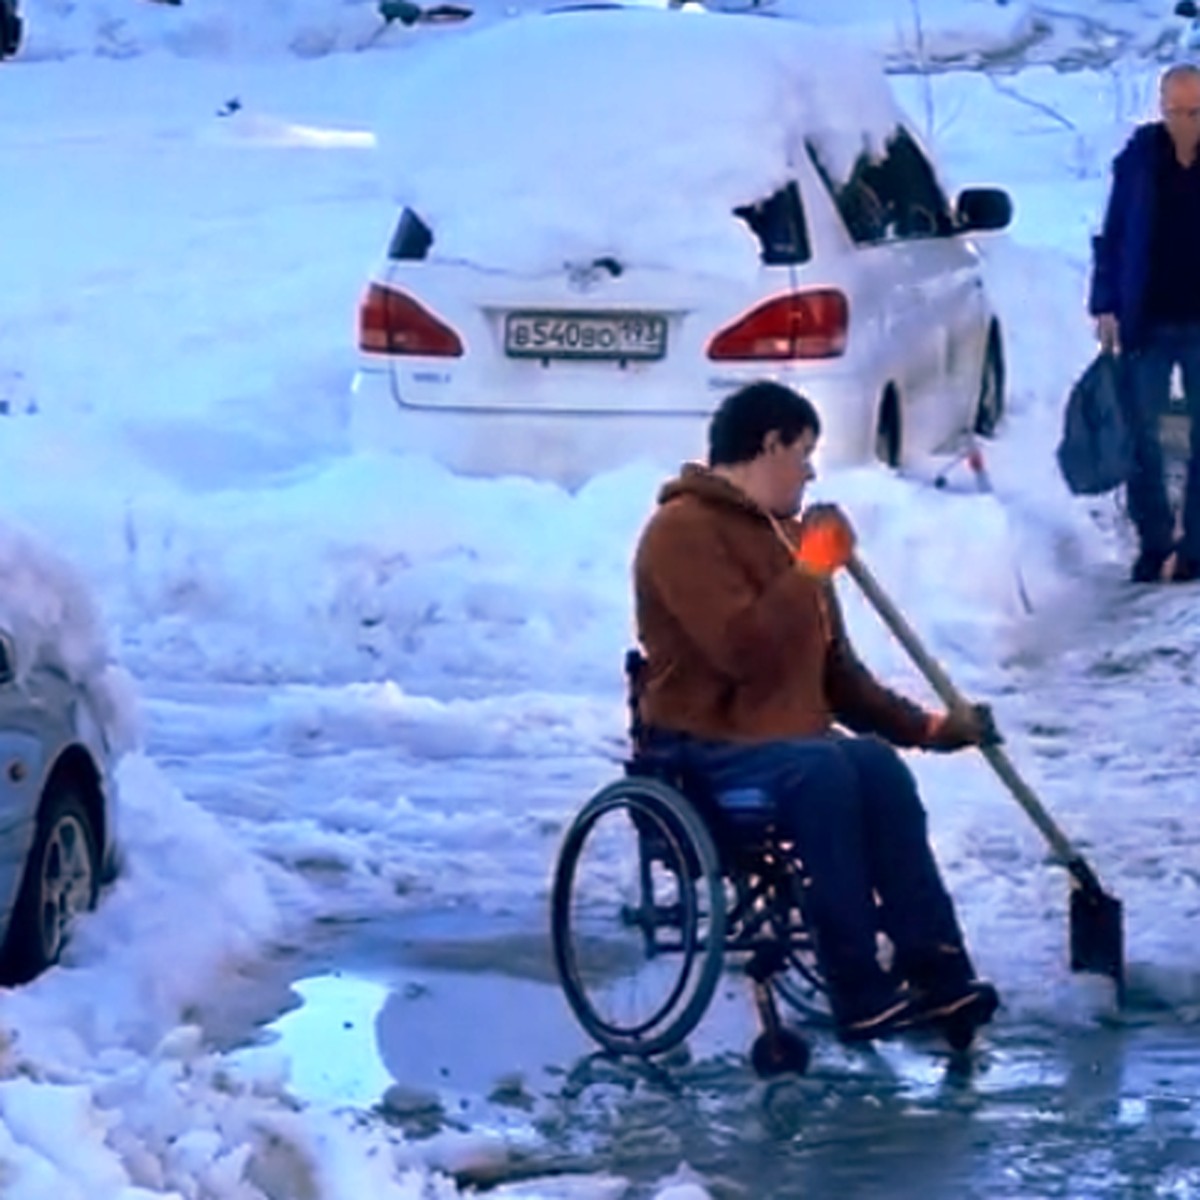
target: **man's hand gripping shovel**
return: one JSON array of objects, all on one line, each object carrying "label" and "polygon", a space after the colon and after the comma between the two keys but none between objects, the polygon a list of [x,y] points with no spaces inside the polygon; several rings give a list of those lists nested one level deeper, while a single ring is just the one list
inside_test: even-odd
[{"label": "man's hand gripping shovel", "polygon": [[[1057,861],[1067,869],[1070,879],[1070,970],[1105,975],[1114,980],[1118,1007],[1124,998],[1124,949],[1122,903],[1103,889],[1090,865],[1059,828],[1003,750],[993,725],[979,748],[986,760],[1047,841]],[[949,710],[958,710],[969,705],[855,551],[855,534],[846,516],[834,505],[813,505],[805,514],[795,558],[808,569],[829,577],[844,567]]]}]

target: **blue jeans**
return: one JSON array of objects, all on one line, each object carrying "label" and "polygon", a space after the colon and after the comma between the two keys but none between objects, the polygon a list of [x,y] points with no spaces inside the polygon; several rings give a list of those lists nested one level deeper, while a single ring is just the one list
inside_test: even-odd
[{"label": "blue jeans", "polygon": [[1134,447],[1134,467],[1126,488],[1129,508],[1143,551],[1167,556],[1174,543],[1174,521],[1166,490],[1158,420],[1168,401],[1171,371],[1179,364],[1192,428],[1184,505],[1182,553],[1191,560],[1200,561],[1200,323],[1182,324],[1164,324],[1152,327],[1143,343],[1123,357],[1125,368],[1125,385],[1122,389]]},{"label": "blue jeans", "polygon": [[878,965],[876,932],[881,929],[894,945],[896,974],[914,979],[927,964],[950,961],[965,979],[973,974],[951,901],[943,884],[927,838],[926,816],[913,776],[894,749],[878,738],[830,736],[747,744],[715,742],[659,733],[654,738],[682,755],[682,761],[706,780],[719,804],[721,793],[760,787],[775,803],[774,817],[781,833],[795,844],[811,882],[805,910],[815,929],[822,963],[831,985],[835,1010],[887,993],[889,983]]}]

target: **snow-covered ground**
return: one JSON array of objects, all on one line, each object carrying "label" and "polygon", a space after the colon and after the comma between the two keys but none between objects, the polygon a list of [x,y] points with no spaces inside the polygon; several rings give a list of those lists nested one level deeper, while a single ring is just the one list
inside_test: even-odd
[{"label": "snow-covered ground", "polygon": [[[499,915],[541,910],[559,834],[589,787],[611,776],[624,728],[619,659],[630,638],[628,554],[664,471],[638,462],[569,494],[538,481],[455,479],[430,461],[350,454],[345,426],[358,293],[394,222],[390,186],[371,140],[391,79],[452,27],[379,28],[370,3],[27,3],[28,54],[0,67],[3,284],[0,294],[0,465],[6,518],[74,565],[140,695],[146,744],[120,764],[128,868],[81,931],[63,967],[0,999],[0,1177],[10,1200],[58,1198],[454,1196],[430,1170],[449,1151],[409,1142],[374,1120],[289,1091],[287,1058],[277,1049],[219,1055],[194,1025],[195,1013],[269,947],[315,919],[404,913],[459,902]],[[1120,537],[1065,493],[1052,460],[1064,393],[1092,351],[1083,309],[1089,236],[1104,198],[1108,157],[1153,101],[1153,64],[1128,60],[1099,72],[902,75],[897,91],[944,164],[950,187],[993,182],[1012,188],[1018,213],[1011,237],[988,243],[989,271],[1007,326],[1011,416],[986,458],[993,492],[960,465],[945,488],[867,468],[820,480],[817,491],[853,514],[866,559],[967,691],[993,701],[1015,756],[1129,907],[1131,957],[1161,975],[1191,955],[1196,853],[1183,828],[1191,742],[1176,735],[1188,722],[1173,646],[1189,659],[1198,628],[1184,595],[1145,597],[1117,620],[1101,598],[1124,567]],[[976,758],[915,758],[946,872],[983,967],[1003,984],[1010,1019],[1081,1024],[1094,1010],[1063,964],[1063,878],[1042,868],[1042,844]],[[972,44],[990,54],[1037,6],[925,3],[927,45]],[[859,599],[846,593],[854,639],[878,673],[921,696],[921,682]],[[888,49],[897,5],[843,5],[861,38]],[[1084,6],[1152,44],[1169,20],[1114,2]],[[202,759],[190,796],[172,786],[172,760]],[[520,1195],[617,1195],[561,1179]],[[304,763],[306,787],[282,790],[280,763]],[[1153,785],[1139,766],[1160,761]]]}]

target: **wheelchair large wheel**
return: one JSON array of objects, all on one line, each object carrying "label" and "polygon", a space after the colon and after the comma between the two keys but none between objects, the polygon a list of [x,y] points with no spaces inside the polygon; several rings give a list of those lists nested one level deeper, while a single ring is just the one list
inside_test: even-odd
[{"label": "wheelchair large wheel", "polygon": [[653,778],[631,777],[605,787],[588,802],[567,831],[557,865],[552,898],[552,936],[556,966],[568,1002],[584,1029],[609,1053],[648,1056],[665,1051],[684,1039],[697,1025],[712,998],[722,967],[726,918],[724,887],[719,861],[706,825],[678,791]]}]

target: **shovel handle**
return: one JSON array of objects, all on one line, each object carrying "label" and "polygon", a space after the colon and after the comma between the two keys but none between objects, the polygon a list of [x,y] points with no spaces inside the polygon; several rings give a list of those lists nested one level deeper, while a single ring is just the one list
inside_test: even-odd
[{"label": "shovel handle", "polygon": [[[967,702],[940,665],[925,647],[907,620],[883,589],[869,569],[856,555],[852,554],[846,565],[849,573],[872,606],[909,655],[943,703],[949,708],[966,706]],[[1039,830],[1064,866],[1080,860],[1078,853],[1016,769],[1001,746],[991,745],[979,747],[983,756]]]}]

